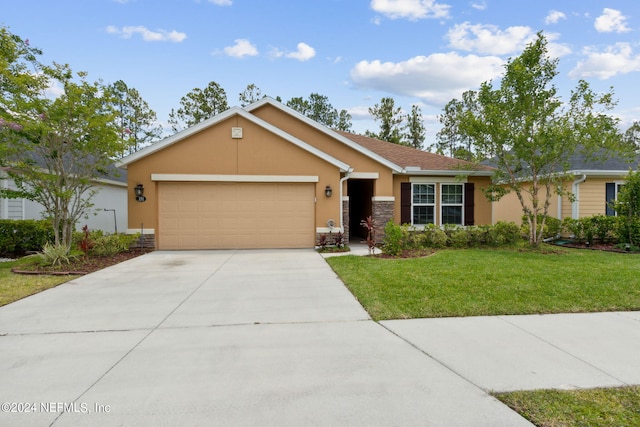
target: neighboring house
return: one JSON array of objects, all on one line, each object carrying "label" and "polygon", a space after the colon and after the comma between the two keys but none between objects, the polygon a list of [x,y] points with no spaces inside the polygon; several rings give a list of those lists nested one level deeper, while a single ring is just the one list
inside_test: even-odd
[{"label": "neighboring house", "polygon": [[[333,131],[270,98],[266,98],[244,108],[235,107],[122,159],[118,166],[128,169],[129,189],[129,231],[155,235],[155,247],[162,249],[271,248],[314,247],[320,235],[342,232],[348,240],[361,241],[365,231],[360,222],[370,215],[374,218],[382,231],[386,222],[409,223],[419,227],[430,224],[491,224],[491,205],[480,192],[480,187],[489,186],[493,169],[349,133]],[[136,201],[135,186],[144,191],[141,201]]]},{"label": "neighboring house", "polygon": [[[95,187],[100,191],[91,199],[94,206],[86,219],[82,218],[75,226],[79,230],[86,224],[90,230],[101,230],[108,233],[118,232],[127,231],[127,176],[126,171],[117,171],[115,169],[109,178],[95,180]],[[43,219],[46,214],[43,206],[36,202],[25,199],[6,199],[0,198],[0,219],[11,219],[15,220],[32,219]],[[6,189],[16,189],[15,183],[5,175],[0,175],[0,187]]]},{"label": "neighboring house", "polygon": [[[602,160],[595,159],[587,160],[582,155],[576,154],[569,159],[569,169],[566,173],[567,178],[564,189],[574,195],[573,201],[568,195],[562,196],[552,194],[549,215],[559,219],[571,218],[576,219],[600,214],[610,216],[615,215],[615,211],[610,207],[610,203],[616,199],[619,190],[630,170],[637,170],[640,163],[640,155],[631,162],[615,156]],[[515,193],[512,192],[493,204],[494,222],[501,221],[515,221],[518,225],[522,223],[523,212]],[[542,201],[546,192],[543,190],[540,196]],[[526,180],[522,185],[527,186]],[[602,152],[598,157],[602,158]]]}]

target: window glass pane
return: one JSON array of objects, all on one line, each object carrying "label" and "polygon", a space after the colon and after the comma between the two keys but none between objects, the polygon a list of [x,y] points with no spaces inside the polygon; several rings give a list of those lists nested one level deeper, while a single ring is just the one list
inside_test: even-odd
[{"label": "window glass pane", "polygon": [[442,224],[453,224],[462,225],[462,206],[442,206]]},{"label": "window glass pane", "polygon": [[413,225],[423,225],[430,224],[434,223],[434,206],[413,206]]},{"label": "window glass pane", "polygon": [[442,204],[463,204],[463,186],[459,184],[447,184],[442,186]]},{"label": "window glass pane", "polygon": [[432,184],[414,184],[413,187],[413,204],[435,204],[435,186]]}]

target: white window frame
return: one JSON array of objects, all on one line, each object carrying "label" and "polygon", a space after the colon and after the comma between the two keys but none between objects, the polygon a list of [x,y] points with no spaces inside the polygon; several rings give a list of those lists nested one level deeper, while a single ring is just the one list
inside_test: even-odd
[{"label": "white window frame", "polygon": [[[437,223],[436,213],[437,187],[435,183],[417,182],[419,183],[412,183],[411,190],[411,224],[418,227],[422,227],[431,223],[421,224],[416,224],[414,221],[415,216],[414,211],[415,207],[432,207],[433,211],[433,224]],[[433,203],[414,203],[414,191],[416,186],[424,185],[432,187],[433,191]]]},{"label": "white window frame", "polygon": [[[461,219],[460,223],[448,223],[454,225],[464,225],[464,199],[465,193],[464,184],[460,183],[440,183],[440,221],[441,225],[444,225],[444,209],[448,207],[460,207],[460,211],[461,213],[460,217]],[[445,203],[444,197],[445,195],[443,187],[446,186],[458,186],[461,190],[460,197],[461,195],[460,203]]]}]

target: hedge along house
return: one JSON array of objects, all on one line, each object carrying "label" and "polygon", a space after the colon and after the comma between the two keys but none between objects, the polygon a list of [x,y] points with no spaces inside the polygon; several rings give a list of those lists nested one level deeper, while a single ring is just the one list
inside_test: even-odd
[{"label": "hedge along house", "polygon": [[492,169],[422,151],[348,133],[333,131],[268,97],[244,108],[235,107],[120,160],[120,166],[128,170],[130,232],[153,234],[156,248],[166,250],[185,249],[256,248],[313,248],[321,234],[333,236],[342,231],[347,240],[359,241],[365,230],[359,224],[365,217],[372,216],[381,227],[389,220],[416,225],[454,223],[462,225],[491,223],[491,205],[478,190],[491,182]]},{"label": "hedge along house", "polygon": [[[615,212],[611,207],[611,202],[616,200],[618,192],[630,170],[637,170],[640,165],[640,155],[633,159],[627,159],[617,156],[605,156],[600,152],[592,159],[586,159],[578,153],[570,157],[568,170],[564,173],[565,177],[563,191],[573,194],[574,198],[570,198],[568,194],[561,196],[555,194],[550,197],[549,216],[562,220],[566,218],[577,219],[597,215],[616,216]],[[493,204],[494,222],[501,221],[512,221],[518,224],[522,223],[522,207],[515,194],[512,192]],[[542,201],[545,196],[546,192],[543,188],[540,195]],[[528,184],[524,178],[523,185],[525,189]]]}]

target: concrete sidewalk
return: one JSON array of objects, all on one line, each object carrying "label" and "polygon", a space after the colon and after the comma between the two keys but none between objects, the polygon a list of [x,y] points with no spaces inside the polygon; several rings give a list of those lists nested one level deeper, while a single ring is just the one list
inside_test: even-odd
[{"label": "concrete sidewalk", "polygon": [[[0,425],[41,426],[117,425],[334,426],[528,426],[532,425],[485,392],[552,385],[557,374],[561,386],[620,385],[637,379],[638,313],[450,319],[373,322],[323,259],[314,250],[261,250],[241,251],[153,252],[0,308],[0,402],[15,403],[12,408],[23,413],[0,412]],[[601,348],[593,354],[585,340],[598,341]],[[571,375],[559,376],[574,366]]]},{"label": "concrete sidewalk", "polygon": [[382,321],[382,325],[412,344],[429,356],[484,390],[497,391],[528,390],[545,388],[568,389],[603,387],[613,387],[640,384],[640,312],[613,312],[607,313],[477,317]]}]

